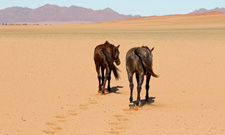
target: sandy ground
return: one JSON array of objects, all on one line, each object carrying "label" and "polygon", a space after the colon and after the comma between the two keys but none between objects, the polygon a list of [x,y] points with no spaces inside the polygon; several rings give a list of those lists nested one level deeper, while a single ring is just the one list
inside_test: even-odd
[{"label": "sandy ground", "polygon": [[[225,15],[220,14],[206,15],[183,15],[147,18],[135,19],[93,24],[77,25],[39,26],[0,26],[0,114],[0,135],[78,135],[127,134],[131,135],[142,134],[164,135],[166,134],[181,135],[221,135],[225,133],[225,56]],[[161,77],[157,78],[151,78],[150,85],[150,95],[154,102],[145,104],[144,106],[129,111],[129,86],[125,66],[125,57],[126,53],[131,47],[146,45],[156,48],[153,52],[153,71]],[[116,82],[113,76],[111,83],[113,92],[102,95],[97,93],[98,84],[93,57],[93,53],[95,46],[104,42],[107,40],[116,45],[120,44],[120,51],[121,65],[119,66],[121,79]],[[144,100],[145,92],[145,84],[143,84],[141,96]],[[135,82],[134,97],[136,99],[136,84]]]}]

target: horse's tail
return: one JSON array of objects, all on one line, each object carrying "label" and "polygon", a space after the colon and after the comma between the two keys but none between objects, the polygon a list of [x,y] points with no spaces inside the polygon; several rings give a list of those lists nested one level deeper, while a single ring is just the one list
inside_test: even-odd
[{"label": "horse's tail", "polygon": [[149,57],[149,59],[145,57],[141,51],[137,48],[136,50],[135,48],[135,54],[138,55],[139,59],[140,58],[143,65],[147,72],[148,72],[154,77],[158,77],[158,75],[157,75],[153,72],[152,65],[152,61]]},{"label": "horse's tail", "polygon": [[114,74],[116,80],[118,80],[120,77],[118,72],[119,70],[114,64],[111,58],[109,53],[104,49],[102,51],[105,56],[107,61],[110,68],[111,69],[113,70],[113,74]]}]

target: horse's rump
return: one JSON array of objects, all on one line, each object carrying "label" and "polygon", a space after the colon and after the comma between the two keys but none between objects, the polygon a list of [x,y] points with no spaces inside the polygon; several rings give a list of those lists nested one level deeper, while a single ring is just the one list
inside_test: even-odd
[{"label": "horse's rump", "polygon": [[148,53],[144,55],[143,53],[144,52],[140,50],[142,49],[136,48],[134,51],[134,52],[139,58],[143,66],[144,69],[145,67],[146,72],[150,73],[153,77],[157,77],[159,76],[155,74],[152,69],[152,61],[151,52],[148,48],[147,50],[148,50],[150,54],[148,54]]},{"label": "horse's rump", "polygon": [[[99,63],[100,65],[102,64],[104,59],[105,59],[110,69],[113,70],[113,74],[114,74],[116,80],[118,80],[120,77],[118,72],[119,70],[114,64],[114,62],[112,58],[111,53],[107,51],[111,50],[112,45],[110,44],[106,41],[106,43],[104,44],[99,45],[95,48],[94,57],[95,63]],[[105,66],[107,66],[106,64]]]}]

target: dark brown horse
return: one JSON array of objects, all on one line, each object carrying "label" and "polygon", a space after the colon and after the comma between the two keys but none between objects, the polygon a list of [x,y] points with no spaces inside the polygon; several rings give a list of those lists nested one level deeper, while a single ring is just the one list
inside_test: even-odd
[{"label": "dark brown horse", "polygon": [[[117,81],[117,79],[119,79],[118,69],[114,64],[115,61],[116,65],[120,65],[119,53],[120,53],[118,48],[119,48],[120,45],[117,46],[117,47],[111,44],[107,41],[105,43],[100,45],[96,46],[94,53],[94,59],[96,67],[97,75],[98,75],[99,87],[99,91],[97,92],[101,92],[103,95],[105,92],[105,87],[107,79],[108,81],[108,91],[110,91],[110,86],[111,74],[111,70],[112,70]],[[106,68],[106,72],[104,76],[104,71]],[[101,75],[100,72],[100,67],[101,69]]]},{"label": "dark brown horse", "polygon": [[138,95],[137,96],[137,105],[141,105],[140,98],[141,87],[144,80],[144,75],[146,75],[147,76],[146,81],[146,87],[145,85],[146,91],[146,96],[145,98],[147,102],[149,99],[148,90],[149,92],[149,83],[151,76],[155,77],[159,77],[153,72],[152,65],[152,52],[154,48],[153,48],[150,50],[147,46],[143,46],[141,47],[136,47],[129,50],[126,55],[126,68],[130,85],[130,105],[129,105],[131,108],[135,106],[135,105],[133,102],[133,86],[134,88],[133,81],[133,76],[134,72],[136,74],[137,86]]}]

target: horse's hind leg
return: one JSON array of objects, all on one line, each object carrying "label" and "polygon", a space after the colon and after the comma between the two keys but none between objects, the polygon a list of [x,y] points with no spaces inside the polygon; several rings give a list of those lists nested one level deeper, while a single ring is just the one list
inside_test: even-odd
[{"label": "horse's hind leg", "polygon": [[104,66],[101,66],[101,71],[102,77],[102,81],[101,85],[103,85],[104,81],[104,68],[105,70]]},{"label": "horse's hind leg", "polygon": [[133,100],[133,86],[134,88],[133,79],[133,73],[128,73],[128,78],[130,85],[129,84],[130,88],[130,96],[129,101],[130,99],[130,106],[129,104],[130,108],[134,107]]},{"label": "horse's hind leg", "polygon": [[99,84],[99,88],[98,92],[101,92],[102,88],[101,81],[102,78],[100,74],[100,68],[99,64],[96,64],[96,70],[98,78]]},{"label": "horse's hind leg", "polygon": [[111,89],[110,87],[111,75],[111,70],[109,71],[108,84],[108,90],[110,93]]},{"label": "horse's hind leg", "polygon": [[106,67],[106,75],[105,75],[102,89],[102,94],[106,93],[105,92],[105,88],[106,82],[108,80],[109,76],[110,68],[108,67]]},{"label": "horse's hind leg", "polygon": [[137,90],[138,93],[137,98],[137,105],[141,106],[141,99],[140,95],[141,91],[141,87],[144,79],[144,74],[142,73],[138,75],[136,75],[138,83]]},{"label": "horse's hind leg", "polygon": [[146,87],[145,85],[146,91],[146,97],[145,98],[147,102],[149,99],[149,84],[151,76],[152,75],[147,75],[146,82]]}]

